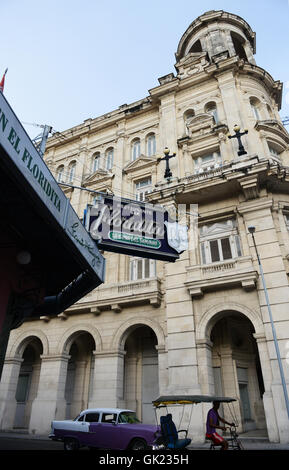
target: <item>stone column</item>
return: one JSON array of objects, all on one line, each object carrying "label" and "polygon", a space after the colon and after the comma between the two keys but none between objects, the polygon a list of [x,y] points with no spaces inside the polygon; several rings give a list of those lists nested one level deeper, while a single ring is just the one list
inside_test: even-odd
[{"label": "stone column", "polygon": [[159,383],[159,395],[165,395],[167,391],[168,385],[167,364],[167,352],[164,345],[157,345],[155,347],[158,352],[158,367],[159,375],[158,373]]},{"label": "stone column", "polygon": [[265,391],[263,395],[263,403],[264,407],[267,430],[270,443],[271,442],[279,442],[280,440],[277,422],[276,419],[276,415],[271,388],[272,380],[272,374],[266,339],[265,335],[257,334],[254,333],[253,335],[256,340],[258,349],[263,379]]},{"label": "stone column", "polygon": [[26,404],[25,409],[25,423],[26,423],[25,427],[28,427],[29,425],[31,413],[31,409],[34,399],[36,398],[39,384],[39,379],[40,375],[41,365],[40,358],[39,361],[32,366],[32,375],[29,393],[29,399]]},{"label": "stone column", "polygon": [[86,370],[87,362],[85,361],[76,361],[75,364],[76,367],[75,372],[75,376],[73,393],[71,405],[71,416],[74,417],[78,415],[86,406],[85,402],[84,391],[86,374]]},{"label": "stone column", "polygon": [[[243,97],[241,101],[241,96],[236,87],[236,80],[233,71],[229,71],[221,74],[217,77],[222,100],[224,106],[227,123],[230,133],[234,135],[233,127],[236,124],[240,125],[241,130],[248,127],[247,122],[247,118],[243,112]],[[238,147],[237,138],[232,139],[228,139],[227,144],[231,150],[229,150],[229,154],[233,155],[233,158],[238,158],[237,151],[238,153]],[[254,149],[251,149],[251,141],[246,135],[242,137],[243,145],[248,153],[252,153]]]},{"label": "stone column", "polygon": [[4,364],[0,386],[0,429],[5,430],[10,430],[13,428],[17,403],[15,397],[21,365],[23,359],[17,356],[13,358],[7,358]]},{"label": "stone column", "polygon": [[66,403],[65,396],[65,388],[69,355],[64,354],[62,355],[40,356],[42,360],[41,366],[39,383],[37,396],[32,405],[29,432],[37,434],[45,434],[49,433],[51,421],[55,419],[58,420],[65,419]]},{"label": "stone column", "polygon": [[197,358],[199,379],[201,388],[204,395],[215,395],[215,387],[213,374],[212,361],[212,351],[213,343],[208,339],[200,339],[196,340],[197,348]]},{"label": "stone column", "polygon": [[125,352],[120,350],[115,351],[94,352],[95,362],[92,390],[89,403],[89,407],[97,407],[101,406],[110,407],[118,407],[120,402],[123,403],[123,396],[124,358]]},{"label": "stone column", "polygon": [[[188,255],[188,250],[181,255],[179,260],[174,263],[166,263],[166,308],[167,330],[168,366],[168,387],[167,394],[180,394],[184,395],[197,394],[201,394],[198,370],[195,337],[195,330],[193,310],[193,304],[187,288],[184,283],[186,280],[186,268],[189,264]],[[194,406],[193,417],[191,421],[189,432],[194,441],[200,442],[204,440],[204,433],[203,410],[202,406]],[[173,413],[173,417],[178,423],[180,418]]]},{"label": "stone column", "polygon": [[192,175],[194,173],[193,160],[188,149],[188,145],[187,143],[183,143],[181,146],[182,150],[182,165],[183,167],[181,176],[184,177]]},{"label": "stone column", "polygon": [[[163,154],[163,149],[167,146],[170,150],[170,154],[178,151],[177,146],[177,140],[176,117],[176,108],[175,97],[174,93],[171,93],[162,98],[161,102],[160,111],[160,131],[163,140],[161,144],[162,148],[160,153]],[[172,172],[173,177],[181,177],[178,162],[178,156],[169,160],[169,165]],[[158,174],[162,179],[165,169],[165,162],[161,162],[158,169]]]},{"label": "stone column", "polygon": [[136,355],[132,356],[126,357],[125,362],[125,368],[124,399],[124,406],[130,409],[135,410],[137,409],[137,391],[136,387],[137,383],[137,363],[138,359]]},{"label": "stone column", "polygon": [[[244,218],[247,227],[253,224],[256,228],[255,239],[258,252],[262,265],[278,343],[288,391],[289,375],[289,369],[286,360],[286,349],[288,341],[288,322],[289,292],[288,279],[283,260],[275,224],[272,215],[271,201],[269,200],[266,205],[256,202],[253,207],[249,208],[243,210]],[[261,314],[265,332],[268,350],[269,360],[272,376],[271,388],[267,389],[268,394],[266,395],[265,400],[272,397],[274,404],[280,440],[281,443],[289,443],[289,425],[283,390],[281,383],[281,378],[274,345],[271,325],[269,317],[268,308],[261,277],[259,277],[257,289]],[[252,237],[248,234],[248,238],[256,269],[259,273],[259,267],[257,263]],[[270,419],[274,422],[275,416],[271,407],[272,418],[268,416],[269,404],[267,404],[266,416],[266,420]],[[276,439],[276,434],[273,430],[274,426],[270,424],[271,431]]]}]

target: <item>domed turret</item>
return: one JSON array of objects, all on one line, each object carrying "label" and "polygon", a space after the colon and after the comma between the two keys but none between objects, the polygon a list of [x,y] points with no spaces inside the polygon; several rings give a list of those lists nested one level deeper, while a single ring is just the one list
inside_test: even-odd
[{"label": "domed turret", "polygon": [[225,58],[236,56],[255,65],[255,60],[253,55],[256,51],[255,44],[255,34],[247,23],[240,17],[222,10],[218,11],[213,10],[205,13],[192,22],[183,35],[179,43],[176,55],[177,62],[183,59],[189,54],[199,55],[203,54],[207,56],[210,62],[217,62]]}]

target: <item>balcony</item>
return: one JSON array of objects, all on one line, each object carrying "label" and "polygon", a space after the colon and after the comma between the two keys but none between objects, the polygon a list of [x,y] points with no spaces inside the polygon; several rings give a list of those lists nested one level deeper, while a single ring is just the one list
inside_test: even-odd
[{"label": "balcony", "polygon": [[116,313],[120,313],[123,307],[136,306],[134,305],[148,304],[156,308],[160,306],[163,294],[161,288],[161,280],[155,277],[141,280],[123,282],[115,284],[105,284],[95,290],[82,299],[69,309],[66,313],[69,313],[73,311],[78,312],[82,311],[91,312],[97,315],[106,310],[112,310]]},{"label": "balcony", "polygon": [[205,291],[211,291],[231,287],[241,286],[244,290],[248,291],[255,289],[258,276],[257,270],[255,270],[250,256],[245,256],[234,259],[203,265],[192,266],[187,268],[187,279],[185,283],[189,291],[192,298],[202,296]]}]

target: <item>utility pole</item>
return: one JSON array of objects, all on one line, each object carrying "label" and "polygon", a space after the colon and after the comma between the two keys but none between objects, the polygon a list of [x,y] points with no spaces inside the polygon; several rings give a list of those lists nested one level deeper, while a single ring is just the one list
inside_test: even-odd
[{"label": "utility pole", "polygon": [[52,127],[47,125],[44,125],[44,128],[40,144],[39,149],[40,150],[38,150],[41,157],[42,159],[43,157],[45,152],[46,144],[48,137],[49,133],[53,132],[52,131]]},{"label": "utility pole", "polygon": [[[45,152],[46,144],[49,134],[50,132],[51,134],[53,130],[52,126],[46,125],[42,125],[34,123],[24,122],[21,123],[24,124],[31,125],[33,126],[42,128],[43,130],[42,134],[36,136],[32,141],[37,149],[41,157],[42,159],[43,157]],[[40,141],[39,143],[39,139],[41,139]]]}]

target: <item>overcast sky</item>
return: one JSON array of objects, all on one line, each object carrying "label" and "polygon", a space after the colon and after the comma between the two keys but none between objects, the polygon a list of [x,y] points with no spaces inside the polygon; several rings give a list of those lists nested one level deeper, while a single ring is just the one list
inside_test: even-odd
[{"label": "overcast sky", "polygon": [[[257,52],[255,57],[258,65],[268,71],[274,79],[283,82],[283,105],[280,113],[282,117],[289,116],[289,62],[288,58],[289,30],[289,0],[241,0],[237,2],[226,0],[52,0],[45,2],[39,0],[0,0],[1,49],[0,54],[0,78],[8,66],[4,93],[20,120],[26,122],[51,125],[55,130],[62,131],[78,124],[89,118],[93,118],[117,108],[124,103],[128,104],[148,96],[148,90],[158,85],[158,77],[174,72],[175,54],[181,36],[193,20],[208,10],[224,10],[242,16],[256,33]],[[42,129],[25,125],[30,136],[35,137]]]}]

